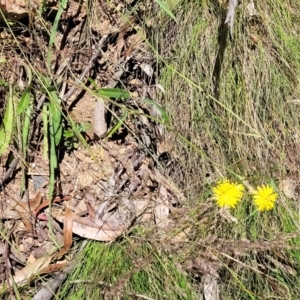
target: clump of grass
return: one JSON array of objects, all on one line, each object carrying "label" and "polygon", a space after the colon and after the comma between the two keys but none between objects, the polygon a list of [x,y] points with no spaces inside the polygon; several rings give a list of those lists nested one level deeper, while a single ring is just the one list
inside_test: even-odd
[{"label": "clump of grass", "polygon": [[299,281],[297,275],[300,271],[299,256],[298,250],[300,241],[298,232],[299,232],[298,214],[295,210],[295,203],[285,199],[283,195],[279,193],[278,201],[272,210],[262,211],[256,210],[252,195],[246,192],[236,207],[225,212],[217,207],[216,199],[208,196],[213,192],[206,190],[199,195],[198,204],[193,204],[194,208],[188,208],[189,240],[184,246],[186,257],[190,257],[189,262],[193,267],[192,271],[202,278],[207,272],[214,273],[218,275],[220,293],[224,299],[264,299],[268,297],[280,297],[284,299],[296,299],[299,292]]},{"label": "clump of grass", "polygon": [[[251,197],[247,195],[228,216],[224,216],[210,197],[212,193],[211,183],[228,174],[236,179],[246,178],[256,185],[271,184],[276,187],[284,176],[299,176],[299,161],[293,153],[299,143],[299,133],[298,122],[299,108],[294,100],[299,98],[299,61],[296,56],[300,49],[298,35],[300,24],[296,9],[289,6],[281,1],[267,1],[255,4],[255,15],[249,16],[247,3],[242,3],[237,9],[232,40],[224,23],[228,4],[220,1],[178,1],[173,11],[179,23],[162,20],[162,36],[160,41],[164,66],[160,81],[166,92],[161,100],[169,115],[174,131],[168,134],[170,150],[177,154],[178,166],[172,175],[189,197],[188,212],[189,243],[185,245],[185,252],[194,262],[198,259],[214,267],[219,276],[221,294],[226,299],[263,299],[267,297],[280,297],[284,299],[296,299],[299,292],[297,275],[300,271],[298,248],[300,240],[297,234],[299,226],[298,206],[279,192],[278,201],[274,209],[264,212],[256,212]],[[203,276],[203,270],[198,273]]]},{"label": "clump of grass", "polygon": [[186,176],[178,174],[178,178],[184,178],[181,185],[188,191],[190,185],[194,196],[208,179],[215,179],[219,173],[225,174],[233,171],[244,176],[256,176],[258,166],[260,174],[270,173],[276,176],[289,172],[298,172],[297,168],[290,166],[297,162],[290,149],[296,146],[299,142],[298,122],[299,108],[293,101],[299,97],[299,86],[298,81],[300,66],[299,60],[294,56],[300,51],[300,42],[296,33],[300,26],[291,8],[281,1],[267,1],[255,4],[256,12],[254,16],[249,16],[246,3],[241,4],[237,9],[234,27],[234,35],[231,41],[225,23],[227,4],[219,1],[179,1],[175,15],[178,20],[178,25],[172,21],[165,22],[161,43],[162,55],[166,60],[166,65],[161,74],[161,83],[167,91],[162,101],[172,120],[176,131],[183,135],[198,148],[197,152],[188,144],[184,142],[172,144],[185,168]]},{"label": "clump of grass", "polygon": [[[83,251],[79,254],[77,266],[62,289],[59,294],[59,298],[70,299],[80,299],[85,295],[89,295],[89,299],[99,299],[100,294],[106,295],[106,297],[119,296],[123,299],[131,299],[140,295],[155,299],[195,299],[195,292],[191,284],[184,273],[178,270],[171,256],[158,249],[154,244],[148,241],[140,242],[134,239],[127,239],[121,242],[117,242],[110,245],[101,244],[96,242],[89,242]],[[75,279],[80,281],[73,282]]]}]

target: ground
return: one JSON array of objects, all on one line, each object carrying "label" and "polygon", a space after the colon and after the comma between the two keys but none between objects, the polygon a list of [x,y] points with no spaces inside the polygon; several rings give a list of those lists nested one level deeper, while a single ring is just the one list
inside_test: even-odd
[{"label": "ground", "polygon": [[[0,5],[3,11],[1,33],[1,122],[0,138],[2,238],[0,243],[2,296],[6,298],[51,299],[55,293],[57,299],[99,299],[99,294],[105,299],[220,299],[264,299],[268,297],[295,300],[299,292],[297,275],[300,271],[299,244],[299,187],[299,111],[298,102],[300,65],[295,55],[300,49],[297,33],[300,29],[298,8],[276,1],[240,3],[232,27],[225,23],[231,1],[210,1],[203,3],[196,1],[167,1],[166,7],[159,1],[118,1],[6,2]],[[243,185],[243,199],[233,208],[219,208],[215,191],[219,181],[230,178],[233,187]],[[268,212],[257,211],[251,199],[257,188],[263,185],[269,186],[277,197],[276,205]]]}]

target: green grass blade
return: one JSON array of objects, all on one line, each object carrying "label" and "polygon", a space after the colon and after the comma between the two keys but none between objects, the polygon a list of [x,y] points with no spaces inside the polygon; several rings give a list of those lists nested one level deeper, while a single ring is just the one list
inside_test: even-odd
[{"label": "green grass blade", "polygon": [[175,16],[169,8],[166,3],[161,0],[155,0],[161,8],[164,11],[173,19],[177,22],[177,20]]},{"label": "green grass blade", "polygon": [[30,92],[30,88],[28,88],[30,87],[26,88],[21,98],[17,108],[17,113],[19,113],[19,114],[25,111],[28,106],[29,106],[31,98]]},{"label": "green grass blade", "polygon": [[66,8],[68,1],[69,0],[61,0],[59,4],[59,8],[56,14],[55,21],[54,19],[53,25],[51,29],[49,44],[49,49],[47,57],[47,66],[50,71],[51,56],[52,54],[52,49],[51,49],[54,43],[56,34],[57,32],[59,21],[63,12]]},{"label": "green grass blade", "polygon": [[8,147],[11,140],[11,136],[12,136],[14,114],[13,107],[13,97],[12,88],[10,85],[9,95],[6,109],[5,114],[3,121],[3,127],[0,131],[0,155],[1,155],[5,152]]},{"label": "green grass blade", "polygon": [[49,113],[48,110],[48,104],[44,104],[43,107],[42,111],[43,127],[43,159],[46,161],[48,159],[49,149],[49,143],[48,136],[49,138],[48,131],[48,124],[49,126],[48,117]]},{"label": "green grass blade", "polygon": [[111,137],[124,123],[127,118],[128,114],[126,112],[123,117],[120,119],[119,120],[117,124],[112,127],[114,128],[111,128],[111,129],[106,135],[107,138]]},{"label": "green grass blade", "polygon": [[126,89],[114,88],[101,88],[103,89],[98,89],[97,92],[100,96],[107,97],[114,99],[126,99],[130,98],[130,94]]},{"label": "green grass blade", "polygon": [[61,140],[62,136],[62,116],[60,104],[60,101],[56,93],[57,92],[51,92],[49,93],[50,103],[49,109],[50,117],[49,121],[50,129],[50,135],[54,138],[55,146],[58,146]]},{"label": "green grass blade", "polygon": [[159,111],[161,114],[165,122],[169,122],[169,118],[167,112],[156,102],[152,100],[148,99],[143,99],[142,101],[146,103],[147,104],[155,106]]},{"label": "green grass blade", "polygon": [[33,106],[32,102],[28,107],[26,111],[26,113],[24,119],[23,127],[22,132],[22,143],[23,153],[25,154],[26,152],[28,140],[28,138],[30,127],[30,120],[33,107]]}]

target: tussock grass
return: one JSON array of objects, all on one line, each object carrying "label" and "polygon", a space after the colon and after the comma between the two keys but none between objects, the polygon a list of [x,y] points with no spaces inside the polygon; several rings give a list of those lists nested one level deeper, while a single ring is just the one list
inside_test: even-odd
[{"label": "tussock grass", "polygon": [[[162,100],[173,121],[174,132],[168,135],[171,142],[178,133],[186,137],[189,143],[179,138],[173,142],[173,150],[178,156],[179,166],[172,175],[188,194],[191,201],[189,206],[192,228],[190,237],[195,244],[185,249],[193,257],[207,257],[203,260],[209,263],[212,252],[220,260],[222,267],[218,269],[222,296],[226,299],[263,299],[268,298],[297,299],[299,292],[297,275],[300,270],[298,249],[300,240],[298,235],[299,225],[298,204],[287,199],[279,191],[279,200],[276,209],[267,213],[255,213],[251,199],[246,197],[232,213],[239,223],[224,221],[214,203],[203,215],[199,208],[211,201],[209,197],[211,193],[210,186],[212,181],[228,176],[236,179],[247,178],[254,185],[273,182],[274,186],[279,186],[280,180],[285,177],[298,178],[299,170],[298,158],[293,153],[299,145],[299,108],[294,100],[299,98],[299,56],[300,44],[297,33],[300,25],[297,11],[282,1],[267,1],[255,4],[257,12],[251,19],[247,13],[247,3],[243,3],[237,8],[234,29],[234,35],[231,40],[224,24],[227,4],[220,1],[179,1],[176,7],[177,25],[172,21],[165,23],[161,41],[161,47],[166,64],[161,74],[161,83],[167,91]],[[228,253],[228,244],[235,245],[237,253]],[[195,245],[203,246],[195,252]],[[210,238],[211,244],[207,243]]]},{"label": "tussock grass", "polygon": [[[294,15],[289,6],[279,1],[268,1],[256,4],[257,16],[250,18],[247,14],[246,3],[239,6],[236,15],[233,40],[230,41],[228,32],[223,24],[226,16],[226,5],[216,1],[181,1],[177,7],[178,25],[171,21],[165,27],[161,48],[168,58],[167,65],[161,75],[161,82],[167,92],[164,103],[173,120],[176,130],[183,134],[201,150],[201,156],[185,143],[174,145],[182,163],[188,166],[183,185],[187,190],[189,185],[198,184],[199,189],[203,187],[202,183],[221,174],[225,175],[228,171],[247,176],[255,176],[258,167],[259,173],[282,175],[287,171],[298,171],[296,167],[292,170],[287,161],[295,163],[289,154],[289,150],[299,143],[298,123],[299,107],[290,101],[299,97],[299,61],[298,56],[300,44],[296,31],[299,23],[291,21]],[[257,45],[253,39],[258,39]],[[193,188],[194,193],[198,189]]]},{"label": "tussock grass", "polygon": [[[122,299],[148,299],[173,299],[195,299],[195,292],[183,271],[178,270],[171,256],[162,251],[154,244],[148,241],[141,243],[133,238],[124,240],[110,245],[99,244],[91,241],[78,256],[78,265],[59,294],[59,299],[81,299],[87,295],[91,299],[102,299],[100,295],[103,294],[105,298],[114,299],[119,296]],[[71,282],[76,279],[81,279],[77,282]]]}]

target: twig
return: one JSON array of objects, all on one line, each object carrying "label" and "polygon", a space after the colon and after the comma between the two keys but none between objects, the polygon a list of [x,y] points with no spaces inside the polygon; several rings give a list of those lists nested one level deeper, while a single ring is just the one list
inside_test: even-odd
[{"label": "twig", "polygon": [[67,270],[60,273],[52,279],[51,279],[45,284],[43,286],[35,295],[32,299],[33,300],[41,300],[39,299],[47,300],[51,300],[55,294],[55,293],[59,286],[63,285],[62,284],[65,280],[68,275],[68,274],[71,269],[69,270]]},{"label": "twig", "polygon": [[6,172],[0,181],[0,189],[1,191],[2,187],[6,180],[7,180],[12,177],[12,174],[14,171],[19,162],[20,158],[18,157],[16,157],[16,159],[15,157],[9,166],[8,170]]},{"label": "twig", "polygon": [[[98,44],[98,48],[95,50],[93,55],[88,64],[80,76],[76,81],[75,84],[79,84],[83,80],[86,75],[90,70],[93,66],[95,61],[99,55],[102,47],[107,38],[107,35],[104,35],[101,39]],[[71,96],[74,92],[77,87],[76,85],[75,85],[70,88],[70,89],[62,98],[62,100],[66,102]]]}]

